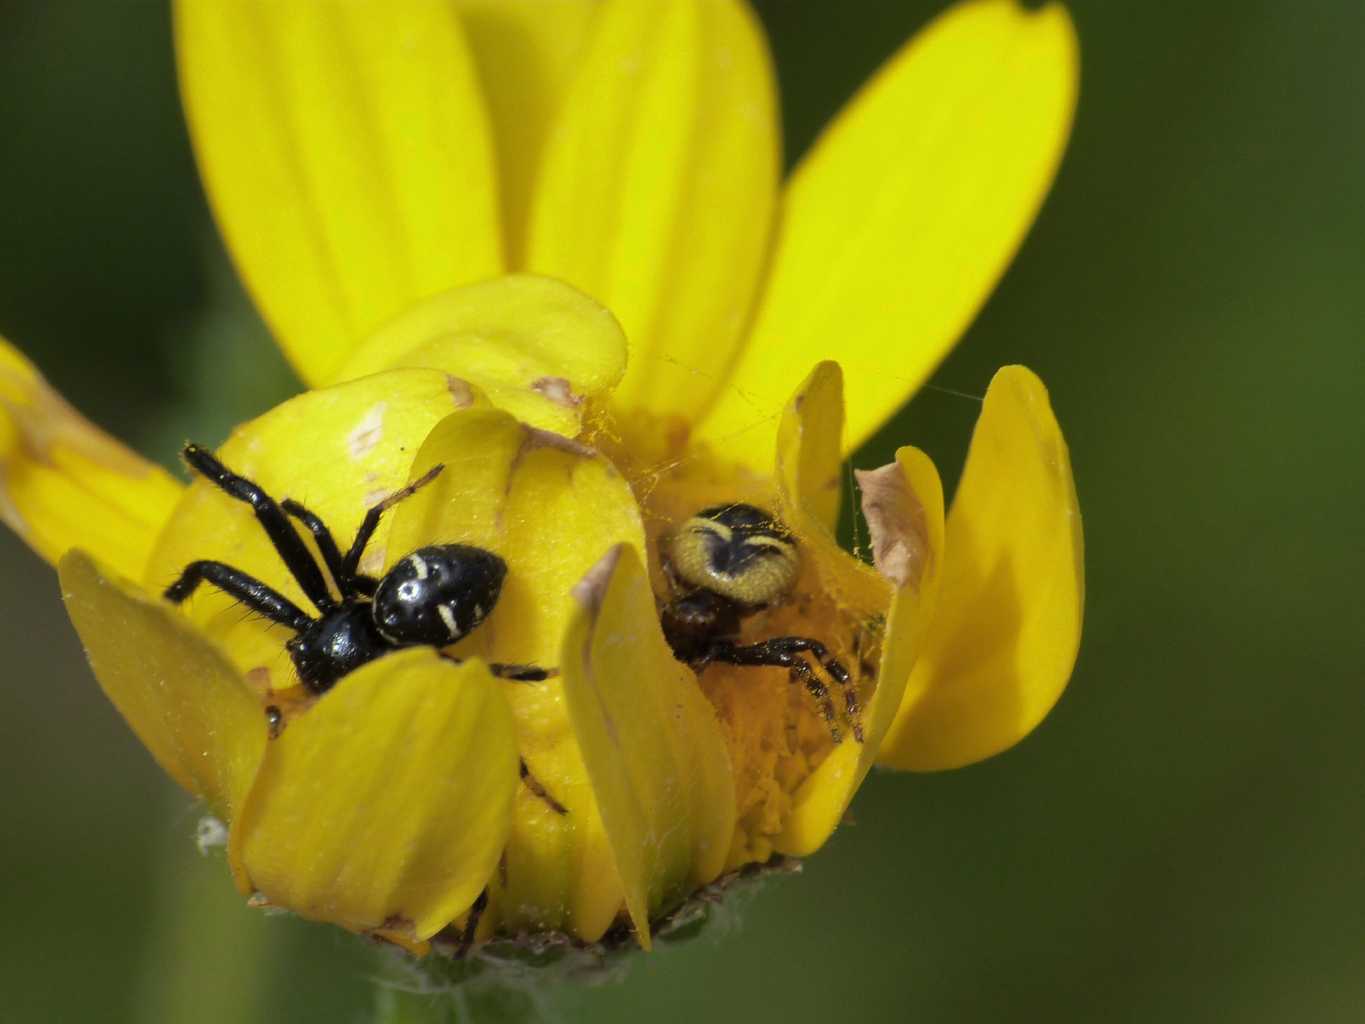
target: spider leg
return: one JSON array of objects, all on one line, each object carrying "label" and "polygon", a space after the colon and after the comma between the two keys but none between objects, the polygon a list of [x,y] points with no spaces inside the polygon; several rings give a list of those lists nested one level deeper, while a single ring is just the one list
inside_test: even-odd
[{"label": "spider leg", "polygon": [[[493,676],[513,682],[541,682],[559,675],[559,668],[543,668],[538,666],[525,664],[487,663],[487,667]],[[455,664],[462,664],[464,659],[439,650],[440,657]]]},{"label": "spider leg", "polygon": [[301,503],[291,498],[285,498],[279,504],[284,512],[300,521],[314,537],[325,564],[344,596],[346,589],[341,574],[342,556],[333,536],[321,518]]},{"label": "spider leg", "polygon": [[864,740],[861,716],[861,708],[856,687],[844,665],[828,651],[822,643],[811,638],[790,636],[772,639],[766,642],[794,653],[808,651],[818,660],[826,672],[839,686],[844,699],[845,710],[855,738],[860,744]]},{"label": "spider leg", "polygon": [[[513,665],[494,663],[487,665],[494,676],[514,681],[529,682],[541,681],[559,674],[557,668],[546,669],[528,665]],[[557,814],[564,815],[568,813],[568,809],[551,795],[531,772],[524,759],[519,759],[520,777],[523,783],[532,794],[543,801]],[[438,651],[441,657],[455,664],[460,664],[462,660],[443,651]]]},{"label": "spider leg", "polygon": [[178,579],[165,590],[163,596],[172,603],[180,604],[193,593],[201,582],[207,582],[273,622],[302,633],[314,621],[293,603],[260,581],[239,570],[220,562],[212,561],[197,561],[189,564]]},{"label": "spider leg", "polygon": [[568,814],[567,808],[552,797],[539,781],[531,772],[523,758],[519,763],[520,767],[520,778],[532,794],[546,803],[555,814],[564,815]]},{"label": "spider leg", "polygon": [[405,499],[436,478],[444,468],[443,464],[437,464],[420,478],[408,485],[392,493],[368,510],[358,530],[350,548],[342,560],[341,571],[348,578],[355,577],[363,553],[378,526],[383,513],[399,502]]},{"label": "spider leg", "polygon": [[785,637],[741,646],[729,640],[716,640],[708,649],[709,660],[743,666],[771,666],[788,668],[791,682],[801,683],[818,703],[833,740],[837,744],[843,737],[836,723],[837,714],[828,689],[801,656],[808,646],[791,646],[788,641],[803,641],[803,638]]},{"label": "spider leg", "polygon": [[517,682],[540,682],[557,676],[559,672],[557,668],[543,668],[533,665],[517,664],[489,663],[487,667],[495,677]]},{"label": "spider leg", "polygon": [[464,959],[471,950],[476,935],[478,924],[488,903],[488,889],[484,888],[469,909],[464,927],[461,932],[459,941],[454,954],[454,959]]},{"label": "spider leg", "polygon": [[309,599],[319,610],[325,613],[337,607],[328,589],[321,571],[277,502],[255,483],[232,472],[205,449],[195,444],[188,444],[181,453],[190,466],[232,497],[244,502],[252,507],[258,520],[284,563]]},{"label": "spider leg", "polygon": [[374,577],[356,572],[345,575],[343,557],[330,530],[320,517],[295,500],[287,498],[280,503],[283,510],[303,523],[314,537],[326,565],[344,598],[359,595],[373,597],[379,582]]}]

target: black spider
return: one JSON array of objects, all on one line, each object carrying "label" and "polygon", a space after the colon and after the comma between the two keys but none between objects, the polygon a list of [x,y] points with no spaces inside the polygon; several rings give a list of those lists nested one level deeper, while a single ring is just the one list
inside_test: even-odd
[{"label": "black spider", "polygon": [[[359,572],[360,560],[384,513],[438,476],[444,467],[437,465],[419,479],[393,493],[368,510],[349,549],[343,555],[329,529],[318,516],[292,498],[278,502],[255,483],[232,472],[203,447],[189,443],[182,452],[189,466],[234,498],[250,505],[283,563],[320,614],[315,619],[265,583],[222,561],[192,561],[163,595],[177,605],[184,601],[205,581],[271,621],[293,630],[296,635],[285,643],[304,688],[321,695],[350,672],[394,650],[416,646],[446,647],[465,637],[489,615],[498,599],[508,567],[498,555],[472,545],[448,544],[422,547],[401,559],[380,579]],[[520,681],[541,681],[556,673],[555,669],[493,663],[488,666],[494,675]],[[288,518],[293,516],[310,531],[341,600],[334,599],[322,571]],[[566,809],[546,793],[522,762],[521,774],[528,787],[560,814]],[[266,711],[272,736],[284,725],[280,711],[273,706]]]},{"label": "black spider", "polygon": [[784,636],[746,645],[737,641],[742,619],[783,598],[797,579],[799,558],[793,534],[775,518],[752,505],[736,503],[708,508],[691,517],[669,540],[663,563],[676,597],[661,609],[662,630],[676,657],[699,672],[712,661],[743,666],[775,666],[788,668],[792,681],[801,683],[819,703],[835,743],[841,738],[828,688],[803,657],[808,652],[841,688],[853,736],[860,743],[863,739],[857,691],[846,668],[821,642],[808,637]]}]

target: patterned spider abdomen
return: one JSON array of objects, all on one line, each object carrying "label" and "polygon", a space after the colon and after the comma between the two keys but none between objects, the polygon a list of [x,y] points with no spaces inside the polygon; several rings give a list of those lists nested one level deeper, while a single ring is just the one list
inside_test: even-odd
[{"label": "patterned spider abdomen", "polygon": [[671,539],[668,558],[672,571],[685,584],[721,595],[747,607],[756,608],[772,603],[784,595],[795,582],[799,569],[799,557],[794,538],[790,531],[771,515],[751,505],[735,503],[704,509],[686,521]]},{"label": "patterned spider abdomen", "polygon": [[469,545],[453,544],[420,548],[395,564],[380,582],[373,599],[372,613],[377,630],[393,645],[427,644],[442,647],[460,640],[483,621],[496,604],[507,570],[506,564],[497,554]]}]

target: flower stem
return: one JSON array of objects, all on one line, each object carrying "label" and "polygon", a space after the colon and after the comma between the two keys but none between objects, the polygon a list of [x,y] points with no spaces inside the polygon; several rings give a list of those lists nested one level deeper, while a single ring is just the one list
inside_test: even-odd
[{"label": "flower stem", "polygon": [[392,988],[382,987],[376,990],[373,1024],[455,1024],[459,1020],[453,995],[445,994],[432,994],[407,992]]},{"label": "flower stem", "polygon": [[231,884],[221,852],[204,855],[196,850],[193,836],[196,815],[187,813],[184,797],[177,793],[167,807],[165,835],[160,841],[155,874],[159,882],[149,916],[151,920],[144,955],[144,970],[136,988],[140,1019],[174,1021],[193,1020],[202,1024],[224,1024],[263,1019],[272,978],[269,968],[278,953],[272,944],[277,931],[264,927],[259,914],[249,911]]},{"label": "flower stem", "polygon": [[536,987],[517,987],[481,981],[432,990],[418,990],[381,982],[376,989],[372,1024],[517,1024],[538,1022],[550,1019],[546,1009],[547,994]]}]

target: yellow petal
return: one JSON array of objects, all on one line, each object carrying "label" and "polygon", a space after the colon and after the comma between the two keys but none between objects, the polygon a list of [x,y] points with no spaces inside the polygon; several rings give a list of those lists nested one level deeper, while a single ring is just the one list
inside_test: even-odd
[{"label": "yellow petal", "polygon": [[499,180],[509,266],[520,266],[534,183],[544,146],[572,76],[598,6],[597,0],[456,0],[488,107],[498,156]]},{"label": "yellow petal", "polygon": [[615,387],[626,368],[626,341],[617,322],[602,306],[560,281],[529,275],[512,275],[443,293],[416,306],[371,336],[343,366],[338,379],[352,379],[396,367],[429,367],[455,374],[484,391],[491,402],[532,426],[571,436],[577,434],[589,401]]},{"label": "yellow petal", "polygon": [[779,426],[776,465],[783,520],[797,532],[803,556],[815,563],[824,592],[837,598],[841,606],[868,616],[881,613],[890,599],[890,589],[885,580],[840,547],[835,536],[843,479],[842,430],[844,412],[841,369],[835,362],[819,363],[789,402]]},{"label": "yellow petal", "polygon": [[502,270],[494,159],[477,80],[455,11],[437,0],[388,4],[370,3],[177,0],[175,26],[182,95],[206,191],[240,272],[295,368],[312,384],[327,381],[348,351],[384,321],[420,298]]},{"label": "yellow petal", "polygon": [[692,673],[676,660],[662,635],[651,588],[637,552],[622,544],[605,556],[574,593],[581,605],[564,640],[562,668],[567,707],[601,811],[616,866],[624,886],[626,906],[642,946],[650,948],[650,919],[715,878],[723,867],[735,823],[735,802],[727,749],[713,709],[700,690]]},{"label": "yellow petal", "polygon": [[[609,462],[590,449],[552,433],[530,429],[498,410],[474,410],[447,418],[431,433],[414,462],[414,475],[439,462],[447,467],[438,478],[396,509],[389,548],[396,556],[423,543],[467,542],[499,553],[509,567],[498,605],[483,624],[454,652],[462,657],[477,653],[494,662],[558,667],[563,632],[577,610],[569,592],[605,550],[622,543],[642,551],[645,542],[638,507],[628,485]],[[559,816],[524,786],[519,793],[504,877],[496,886],[490,914],[506,928],[561,928],[591,942],[605,931],[621,906],[623,893],[578,741],[566,715],[563,679],[557,677],[537,684],[506,683],[506,696],[515,712],[520,749],[532,773],[569,813]]]},{"label": "yellow petal", "polygon": [[1067,683],[1078,650],[1082,622],[1084,575],[1081,521],[1066,446],[1041,382],[1027,369],[1015,366],[1001,369],[990,385],[947,524],[946,557],[939,610],[881,755],[882,764],[918,771],[958,767],[1004,750],[1028,734],[1056,703]]},{"label": "yellow petal", "polygon": [[[433,427],[455,409],[475,407],[479,398],[467,383],[434,370],[398,370],[299,395],[237,429],[217,453],[229,469],[258,483],[278,500],[289,496],[303,503],[328,523],[340,547],[345,550],[369,507],[407,483],[413,456]],[[288,571],[249,508],[202,478],[196,478],[176,507],[149,562],[146,580],[158,592],[174,581],[189,562],[206,558],[226,562],[260,579],[306,610],[308,599]],[[223,644],[242,668],[277,667],[292,682],[292,671],[282,652],[287,635],[254,616],[244,616],[235,601],[204,586],[186,606],[189,614]],[[392,512],[369,544],[360,568],[368,572],[383,570]]]},{"label": "yellow petal", "polygon": [[902,700],[913,667],[922,649],[938,597],[944,540],[943,490],[933,463],[919,450],[907,446],[898,450],[895,464],[859,476],[864,510],[871,529],[874,554],[880,573],[896,587],[886,621],[876,689],[864,712],[865,741],[861,744],[846,742],[835,748],[798,790],[783,833],[774,846],[788,855],[805,856],[819,848],[836,828],[877,756]]},{"label": "yellow petal", "polygon": [[[914,38],[837,118],[798,169],[788,189],[771,278],[750,340],[725,396],[705,424],[705,437],[721,439],[760,425],[779,408],[804,369],[819,359],[837,357],[851,378],[847,445],[855,450],[922,384],[971,321],[1016,251],[1053,179],[1069,131],[1076,97],[1078,61],[1074,30],[1065,9],[1055,4],[1033,12],[1010,0],[973,0],[951,9]],[[762,446],[754,443],[750,461],[762,465]]]},{"label": "yellow petal", "polygon": [[97,564],[88,554],[76,548],[65,555],[58,566],[64,601],[102,689],[161,767],[181,786],[207,802],[216,814],[229,819],[235,815],[258,768],[265,747],[267,727],[263,706],[225,656],[177,612]]},{"label": "yellow petal", "polygon": [[0,518],[45,559],[54,563],[67,550],[79,544],[121,575],[140,579],[153,543],[183,489],[168,473],[117,442],[73,410],[16,349],[0,338]]},{"label": "yellow petal", "polygon": [[526,253],[528,268],[570,281],[607,305],[621,320],[631,344],[631,363],[616,398],[621,405],[692,418],[717,394],[747,322],[768,244],[779,170],[779,144],[772,68],[762,32],[751,12],[738,0],[609,0],[603,4],[578,73],[544,153]]},{"label": "yellow petal", "polygon": [[510,710],[486,668],[477,661],[455,666],[427,647],[395,653],[365,666],[340,681],[270,743],[258,777],[234,827],[232,842],[242,861],[246,885],[269,901],[304,916],[358,930],[385,929],[425,940],[468,908],[489,881],[506,842],[513,796],[518,784],[516,747]]}]

